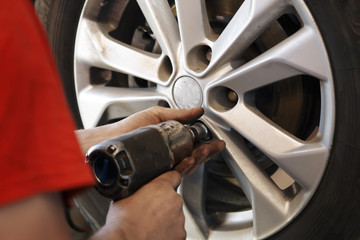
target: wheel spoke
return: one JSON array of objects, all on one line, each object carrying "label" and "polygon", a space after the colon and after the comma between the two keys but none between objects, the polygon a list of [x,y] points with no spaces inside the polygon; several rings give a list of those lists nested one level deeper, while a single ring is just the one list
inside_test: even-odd
[{"label": "wheel spoke", "polygon": [[260,113],[255,110],[251,110],[244,105],[239,104],[235,109],[222,114],[223,119],[228,119],[227,123],[234,129],[248,140],[269,157],[288,174],[300,185],[306,190],[312,189],[319,182],[319,171],[324,168],[325,161],[323,160],[327,158],[328,150],[322,142],[321,135],[310,142],[303,141],[296,138],[276,125]]},{"label": "wheel spoke", "polygon": [[160,68],[163,61],[163,57],[140,50],[111,38],[99,24],[89,20],[83,20],[80,27],[76,45],[76,57],[77,61],[88,65],[129,74],[156,83],[162,83],[159,79]]},{"label": "wheel spoke", "polygon": [[180,30],[181,39],[185,55],[194,47],[202,43],[206,42],[211,35],[212,31],[208,21],[208,18],[206,10],[206,6],[204,0],[176,0],[176,7]]},{"label": "wheel spoke", "polygon": [[275,226],[286,221],[288,210],[284,195],[283,197],[273,199],[278,195],[273,193],[272,193],[270,189],[260,187],[258,188],[254,188],[253,195],[253,199],[251,203],[253,211],[253,216],[254,236],[258,239],[263,239],[273,233]]},{"label": "wheel spoke", "polygon": [[203,204],[205,201],[205,193],[206,185],[205,172],[204,165],[201,165],[195,173],[189,176],[183,178],[181,188],[181,192],[185,205],[191,213],[192,217],[196,219],[196,223],[200,230],[204,236],[208,236],[209,230],[206,223],[205,218],[206,213],[204,211]]},{"label": "wheel spoke", "polygon": [[216,80],[212,85],[221,85],[229,88],[241,95],[246,92],[290,77],[303,74],[312,76],[322,80],[326,80],[327,72],[326,73],[327,66],[324,65],[324,55],[319,46],[315,36],[310,28],[304,28],[299,31],[278,45],[238,69],[220,80]]},{"label": "wheel spoke", "polygon": [[224,140],[227,144],[225,153],[227,162],[232,169],[232,171],[242,187],[244,192],[252,204],[254,232],[255,236],[260,238],[265,234],[272,230],[275,224],[282,222],[286,219],[287,209],[286,198],[283,192],[274,184],[270,178],[259,166],[242,139],[238,134],[218,128],[216,125],[209,124],[213,134],[219,138]]},{"label": "wheel spoke", "polygon": [[326,80],[326,76],[328,76],[328,72],[326,72],[327,66],[324,64],[326,57],[321,45],[316,34],[314,30],[309,27],[304,27],[285,40],[267,54],[265,55],[273,62],[279,62],[292,68],[304,74],[312,76],[322,80]]},{"label": "wheel spoke", "polygon": [[159,43],[163,52],[169,56],[172,62],[177,61],[177,52],[180,42],[180,37],[177,23],[168,3],[168,1],[164,0],[151,1],[141,0],[137,0],[138,3],[144,15],[152,30],[155,35],[156,39]]},{"label": "wheel spoke", "polygon": [[287,3],[286,1],[270,0],[265,1],[259,0],[245,0],[237,12],[212,47],[212,58],[207,71],[211,71],[211,69],[219,66],[237,56],[247,49],[254,40],[271,24],[286,11]]},{"label": "wheel spoke", "polygon": [[113,112],[107,113],[111,115],[112,118],[121,118],[129,116],[129,115],[147,108],[156,105],[159,100],[163,100],[166,98],[152,89],[132,88],[117,88],[100,86],[102,87],[90,87],[80,92],[78,99],[79,107],[85,129],[87,128],[96,126],[104,113],[108,108],[113,106]]}]

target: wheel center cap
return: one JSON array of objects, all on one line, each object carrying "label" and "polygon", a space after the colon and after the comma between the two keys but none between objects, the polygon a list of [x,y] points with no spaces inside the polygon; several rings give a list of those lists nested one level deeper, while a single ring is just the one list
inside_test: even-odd
[{"label": "wheel center cap", "polygon": [[198,82],[196,81],[192,78],[188,76],[184,76],[177,79],[173,87],[173,98],[175,102],[179,108],[192,108],[202,106],[203,96],[202,90]]}]

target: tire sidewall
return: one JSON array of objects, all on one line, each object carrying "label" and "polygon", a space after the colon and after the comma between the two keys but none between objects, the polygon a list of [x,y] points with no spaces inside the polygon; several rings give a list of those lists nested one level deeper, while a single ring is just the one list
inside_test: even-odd
[{"label": "tire sidewall", "polygon": [[359,132],[360,120],[359,112],[360,108],[360,24],[360,2],[356,0],[343,1],[333,0],[306,0],[305,2],[309,8],[322,35],[329,58],[333,75],[336,111],[333,144],[327,168],[320,184],[312,199],[301,214],[288,226],[281,232],[270,239],[360,239],[360,136]]},{"label": "tire sidewall", "polygon": [[72,113],[78,129],[83,127],[77,101],[77,97],[74,78],[74,51],[77,28],[85,0],[78,0],[74,1],[70,0],[36,0],[35,7],[41,21],[47,33],[50,45],[51,45],[56,63],[62,80],[64,90],[69,107]]}]

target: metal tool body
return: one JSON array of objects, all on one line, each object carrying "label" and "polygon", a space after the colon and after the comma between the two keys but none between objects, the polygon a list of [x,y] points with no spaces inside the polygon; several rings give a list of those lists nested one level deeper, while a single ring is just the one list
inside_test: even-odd
[{"label": "metal tool body", "polygon": [[206,126],[202,122],[197,122],[190,126],[186,126],[176,121],[167,121],[157,125],[153,125],[137,129],[131,132],[98,144],[90,148],[87,154],[87,161],[91,164],[93,172],[97,181],[97,189],[99,193],[114,200],[124,198],[132,194],[142,186],[166,171],[170,170],[186,157],[190,156],[195,143],[202,141],[210,140],[211,136]]}]

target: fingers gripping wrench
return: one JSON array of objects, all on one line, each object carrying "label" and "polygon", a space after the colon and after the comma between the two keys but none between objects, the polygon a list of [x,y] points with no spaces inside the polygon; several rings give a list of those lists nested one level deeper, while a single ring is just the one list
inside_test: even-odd
[{"label": "fingers gripping wrench", "polygon": [[168,121],[162,123],[137,129],[131,132],[98,144],[90,148],[86,156],[86,161],[90,163],[97,182],[96,187],[99,193],[111,199],[116,200],[127,197],[151,180],[163,173],[172,169],[182,160],[186,157],[190,156],[195,144],[202,141],[206,141],[210,139],[211,135],[207,127],[201,122],[197,122],[189,126],[184,125],[176,121]]}]

